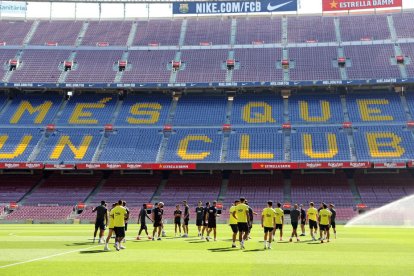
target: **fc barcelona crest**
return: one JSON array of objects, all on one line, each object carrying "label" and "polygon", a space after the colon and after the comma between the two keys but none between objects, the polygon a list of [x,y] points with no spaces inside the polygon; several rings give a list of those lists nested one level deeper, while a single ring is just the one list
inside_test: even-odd
[{"label": "fc barcelona crest", "polygon": [[189,9],[189,7],[188,3],[180,3],[179,9],[180,13],[188,13]]}]

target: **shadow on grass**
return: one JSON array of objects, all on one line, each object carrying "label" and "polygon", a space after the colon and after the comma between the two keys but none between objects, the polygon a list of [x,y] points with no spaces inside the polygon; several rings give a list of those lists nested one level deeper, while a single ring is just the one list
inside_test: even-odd
[{"label": "shadow on grass", "polygon": [[102,253],[106,253],[109,251],[99,250],[88,250],[86,251],[81,251],[78,253],[83,254],[93,254]]},{"label": "shadow on grass", "polygon": [[95,244],[95,242],[94,244],[91,240],[91,242],[80,242],[69,244],[65,244],[65,246],[81,246]]},{"label": "shadow on grass", "polygon": [[194,244],[201,243],[205,243],[208,241],[203,240],[200,240],[196,241],[189,241],[188,243]]},{"label": "shadow on grass", "polygon": [[240,249],[228,247],[223,247],[225,248],[212,248],[208,249],[208,251],[213,252],[224,252],[237,251]]},{"label": "shadow on grass", "polygon": [[256,252],[265,251],[265,249],[252,249],[248,250],[243,250],[243,252]]}]

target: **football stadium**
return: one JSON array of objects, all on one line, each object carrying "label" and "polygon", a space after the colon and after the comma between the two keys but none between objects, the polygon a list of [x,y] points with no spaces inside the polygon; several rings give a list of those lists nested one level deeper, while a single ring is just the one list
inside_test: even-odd
[{"label": "football stadium", "polygon": [[32,0],[0,2],[0,275],[133,275],[386,275],[414,275],[414,0],[237,0],[215,1],[191,0]]}]

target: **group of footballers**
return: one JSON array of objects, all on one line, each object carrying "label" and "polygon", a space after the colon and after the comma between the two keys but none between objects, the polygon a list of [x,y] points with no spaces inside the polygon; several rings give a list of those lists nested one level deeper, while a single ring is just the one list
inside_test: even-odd
[{"label": "group of footballers", "polygon": [[[318,210],[311,201],[307,210],[301,205],[295,204],[289,214],[292,227],[292,231],[289,242],[292,242],[294,238],[299,242],[299,236],[305,236],[305,225],[309,224],[310,234],[313,241],[317,240],[316,236],[319,227],[319,239],[322,244],[325,240],[329,243],[331,227],[336,239],[336,211],[332,203],[328,205],[322,202]],[[121,244],[125,241],[125,232],[127,228],[129,216],[129,212],[125,201],[119,200],[119,202],[113,204],[112,208],[109,212],[106,207],[106,203],[102,200],[101,205],[92,210],[97,213],[94,236],[94,242],[99,228],[100,230],[99,243],[105,242],[104,250],[109,251],[108,243],[113,234],[115,234],[115,247],[118,251],[126,246]],[[246,198],[242,197],[236,200],[229,210],[229,224],[233,233],[232,236],[232,248],[236,248],[237,235],[241,249],[245,249],[245,242],[251,238],[250,234],[253,224],[254,215],[257,215],[249,205]],[[155,204],[153,209],[149,213],[147,204],[144,203],[139,213],[138,221],[140,228],[138,233],[137,240],[141,240],[141,234],[144,230],[148,238],[154,240],[161,240],[161,236],[165,236],[163,214],[164,216],[164,203],[160,202]],[[272,201],[268,201],[266,206],[261,213],[261,225],[264,231],[264,249],[271,249],[271,244],[279,229],[279,240],[283,241],[283,227],[285,219],[285,212],[282,208],[282,204],[278,202],[274,208]],[[221,210],[217,208],[217,202],[206,202],[204,207],[200,200],[195,210],[196,216],[196,224],[198,231],[198,236],[203,240],[209,241],[212,240],[209,234],[213,233],[213,240],[217,241],[217,230],[216,232],[217,218],[221,215]],[[184,212],[180,209],[180,205],[176,205],[174,212],[175,236],[188,237],[188,227],[190,216],[190,210],[187,201],[183,201]],[[148,228],[146,222],[148,218],[153,224],[153,228],[152,237],[148,232]],[[107,237],[104,241],[103,238],[106,227],[110,229]],[[298,236],[297,229],[300,223],[302,233]]]}]

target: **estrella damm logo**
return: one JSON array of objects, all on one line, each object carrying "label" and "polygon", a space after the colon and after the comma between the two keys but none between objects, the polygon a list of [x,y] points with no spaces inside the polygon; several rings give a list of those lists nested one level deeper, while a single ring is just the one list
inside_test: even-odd
[{"label": "estrella damm logo", "polygon": [[189,7],[188,3],[180,3],[179,8],[180,13],[188,13],[189,9]]}]

